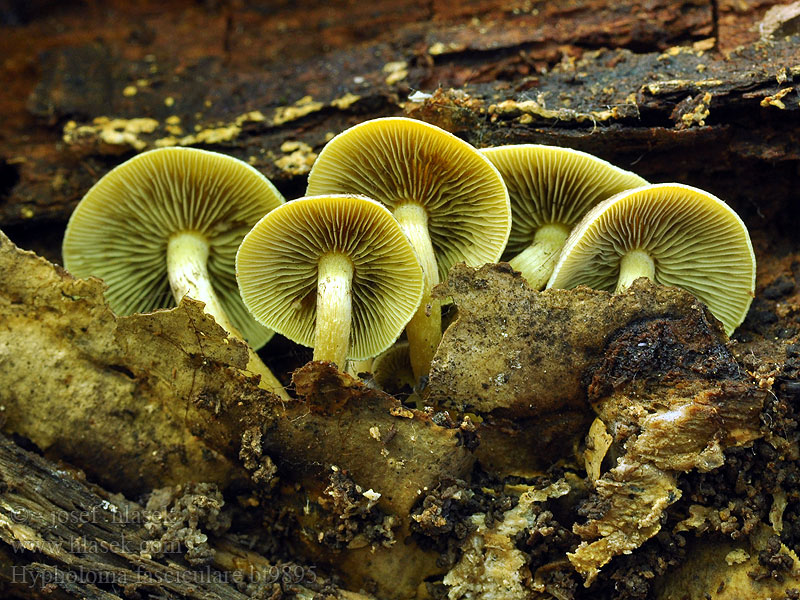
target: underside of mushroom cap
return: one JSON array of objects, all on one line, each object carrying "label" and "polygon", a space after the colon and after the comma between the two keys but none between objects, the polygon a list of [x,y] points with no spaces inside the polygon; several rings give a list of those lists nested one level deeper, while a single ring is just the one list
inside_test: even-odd
[{"label": "underside of mushroom cap", "polygon": [[166,252],[170,236],[180,232],[198,232],[209,244],[208,270],[212,285],[227,315],[252,347],[257,348],[267,342],[273,333],[253,320],[241,302],[235,278],[235,255],[241,240],[254,223],[283,202],[283,198],[268,179],[248,164],[229,156],[193,148],[173,147],[144,152],[111,170],[90,189],[71,216],[64,238],[63,257],[65,267],[77,277],[97,276],[109,286],[105,296],[113,310],[122,315],[174,306],[167,275]]},{"label": "underside of mushroom cap", "polygon": [[524,144],[493,147],[479,150],[500,170],[509,192],[513,221],[506,251],[507,256],[514,256],[530,245],[537,230],[546,224],[561,224],[570,229],[596,204],[622,191],[646,185],[647,181],[634,173],[625,170],[590,154],[568,148],[534,144]]},{"label": "underside of mushroom cap", "polygon": [[338,134],[321,151],[310,173],[307,194],[361,194],[379,201],[393,211],[401,204],[411,202],[423,205],[428,215],[428,228],[437,259],[440,278],[444,278],[453,264],[463,261],[473,267],[498,260],[507,242],[511,222],[508,192],[497,169],[470,144],[431,124],[403,117],[389,117],[367,121]]},{"label": "underside of mushroom cap", "polygon": [[595,206],[573,230],[566,244],[548,285],[554,288],[572,288],[582,284],[598,290],[614,290],[617,284],[622,257],[634,250],[642,250],[651,257],[655,269],[653,278],[657,283],[686,289],[707,305],[711,311],[723,324],[729,336],[744,319],[754,295],[755,277],[755,258],[748,231],[739,216],[725,203],[705,191],[681,184],[656,184],[623,192]]},{"label": "underside of mushroom cap", "polygon": [[302,198],[288,202],[261,219],[245,237],[237,255],[237,276],[245,305],[259,322],[302,345],[314,346],[318,274],[318,263],[323,254],[338,253],[348,256],[353,266],[352,292],[352,325],[348,358],[360,360],[375,356],[394,343],[419,305],[422,293],[422,272],[412,248],[389,211],[379,203],[363,196],[343,195],[328,195]]}]

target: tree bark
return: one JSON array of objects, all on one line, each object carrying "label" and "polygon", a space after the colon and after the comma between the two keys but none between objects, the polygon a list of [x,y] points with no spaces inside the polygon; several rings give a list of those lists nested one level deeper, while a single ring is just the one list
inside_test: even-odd
[{"label": "tree bark", "polygon": [[[281,573],[267,559],[233,541],[222,538],[213,540],[215,558],[205,566],[193,567],[172,550],[167,559],[150,558],[147,550],[154,537],[146,528],[147,510],[142,506],[82,481],[79,475],[23,449],[0,434],[0,587],[5,597],[32,598],[42,593],[49,598],[85,600],[111,600],[131,597],[138,593],[167,600],[194,599],[244,600],[250,597],[237,583],[258,582],[266,590],[272,588],[290,590],[300,598],[311,598],[321,587],[307,584],[324,582],[322,577],[309,568],[297,566],[307,575],[304,582],[281,582]],[[343,598],[367,600],[365,596],[342,591]]]},{"label": "tree bark", "polygon": [[[794,81],[800,74],[795,14],[772,1],[693,0],[619,4],[605,0],[572,0],[558,3],[497,1],[371,3],[369,9],[350,5],[221,2],[195,3],[89,3],[89,11],[39,0],[31,11],[15,4],[3,11],[0,72],[9,85],[0,90],[0,108],[7,117],[0,126],[0,227],[12,229],[12,238],[40,245],[48,258],[57,258],[61,228],[80,197],[103,173],[135,152],[165,144],[200,145],[246,159],[278,184],[288,198],[302,195],[311,163],[329,136],[367,118],[404,113],[436,123],[479,146],[531,142],[570,146],[595,153],[654,181],[678,180],[710,189],[749,217],[792,197],[785,177],[760,177],[764,167],[776,175],[794,174],[797,161],[798,104]],[[757,207],[756,196],[771,198]],[[29,235],[32,224],[40,235]]]}]

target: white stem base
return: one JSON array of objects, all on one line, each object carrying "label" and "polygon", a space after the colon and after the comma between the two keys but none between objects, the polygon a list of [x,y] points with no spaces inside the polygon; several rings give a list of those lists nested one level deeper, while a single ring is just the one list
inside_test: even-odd
[{"label": "white stem base", "polygon": [[420,306],[406,327],[411,363],[414,374],[417,378],[428,375],[431,363],[442,336],[441,325],[441,307],[440,302],[431,298],[431,289],[439,283],[438,267],[428,228],[428,214],[420,204],[406,203],[398,206],[394,212],[394,216],[414,249],[423,271],[423,292]]},{"label": "white stem base", "polygon": [[[242,335],[233,325],[228,318],[211,283],[207,267],[210,247],[205,237],[198,232],[184,231],[171,236],[167,245],[167,268],[170,287],[177,304],[186,296],[204,303],[206,313],[212,316],[219,325],[235,338],[244,341]],[[261,387],[268,390],[286,400],[291,398],[274,375],[248,344],[248,371],[261,376]]]},{"label": "white stem base", "polygon": [[635,249],[630,251],[623,256],[620,262],[620,269],[618,281],[615,293],[619,293],[625,290],[637,279],[641,277],[646,277],[653,281],[655,277],[655,265],[653,260],[647,252],[639,249]]},{"label": "white stem base", "polygon": [[532,244],[508,262],[516,270],[520,271],[532,289],[537,290],[543,289],[551,276],[561,250],[569,234],[569,227],[558,223],[545,224],[537,230]]},{"label": "white stem base", "polygon": [[353,264],[349,257],[340,253],[328,253],[319,258],[316,316],[313,359],[334,362],[340,370],[344,370],[349,347],[352,322],[352,308],[351,289],[354,272]]}]

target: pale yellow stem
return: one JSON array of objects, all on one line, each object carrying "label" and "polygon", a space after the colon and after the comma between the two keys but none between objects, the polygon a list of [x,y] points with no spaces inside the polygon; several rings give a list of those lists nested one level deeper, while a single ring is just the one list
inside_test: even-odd
[{"label": "pale yellow stem", "polygon": [[372,373],[373,358],[370,358],[362,360],[348,360],[346,370],[347,373],[356,377],[362,373]]},{"label": "pale yellow stem", "polygon": [[354,272],[353,262],[343,253],[332,252],[322,256],[318,263],[318,279],[314,347],[313,359],[334,362],[340,370],[344,369],[349,347],[352,322],[352,308],[351,289]]},{"label": "pale yellow stem", "polygon": [[551,276],[561,250],[569,234],[569,227],[559,223],[545,224],[536,230],[532,244],[508,262],[516,270],[520,271],[532,289],[539,290],[544,288]]},{"label": "pale yellow stem", "polygon": [[651,280],[654,280],[655,274],[655,265],[653,260],[645,250],[635,249],[627,252],[622,258],[620,262],[620,270],[616,289],[614,293],[619,293],[627,289],[637,278],[646,277]]},{"label": "pale yellow stem", "polygon": [[[184,231],[171,236],[168,242],[166,259],[169,282],[176,303],[180,303],[181,299],[186,296],[205,303],[205,312],[214,318],[217,323],[231,335],[239,340],[244,341],[240,332],[233,325],[228,318],[211,283],[207,267],[210,248],[205,236],[195,231]],[[260,386],[289,401],[289,395],[278,380],[248,344],[248,371],[261,376]]]},{"label": "pale yellow stem", "polygon": [[428,216],[424,207],[415,203],[403,203],[394,210],[394,215],[415,251],[423,271],[423,292],[420,306],[406,327],[411,363],[415,377],[427,376],[430,369],[431,362],[441,339],[441,309],[440,302],[431,298],[431,289],[439,283],[438,267],[428,228]]}]

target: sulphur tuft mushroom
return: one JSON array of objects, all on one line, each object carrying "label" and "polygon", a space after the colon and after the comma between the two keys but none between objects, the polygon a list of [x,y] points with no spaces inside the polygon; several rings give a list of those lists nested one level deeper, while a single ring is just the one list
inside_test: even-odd
[{"label": "sulphur tuft mushroom", "polygon": [[279,382],[253,351],[266,343],[273,334],[249,315],[240,298],[235,278],[235,255],[240,241],[256,221],[285,201],[270,181],[248,164],[223,154],[191,148],[171,147],[144,152],[112,169],[89,190],[73,212],[66,229],[63,245],[64,266],[77,277],[95,276],[103,279],[108,286],[106,297],[114,312],[124,315],[172,306],[186,296],[204,302],[206,311],[230,334],[249,343],[249,370],[262,376],[262,386],[288,398]]},{"label": "sulphur tuft mushroom", "polygon": [[596,205],[575,228],[568,239],[548,284],[549,288],[571,288],[583,284],[595,289],[619,292],[625,291],[636,278],[646,277],[660,284],[685,289],[707,305],[712,314],[722,322],[728,336],[743,322],[754,295],[756,263],[748,231],[739,216],[721,200],[703,190],[680,184],[654,184],[623,192]]},{"label": "sulphur tuft mushroom", "polygon": [[394,343],[419,305],[423,287],[422,271],[411,246],[389,211],[379,203],[366,197],[350,195],[328,195],[302,198],[285,203],[262,218],[244,238],[236,258],[236,272],[244,304],[258,321],[299,344],[314,347],[314,360],[331,361],[343,370],[346,359],[363,360],[377,355]]},{"label": "sulphur tuft mushroom", "polygon": [[649,183],[634,173],[624,170],[590,154],[573,149],[533,144],[523,144],[488,148],[480,150],[499,170],[508,188],[512,215],[512,226],[506,250],[511,266],[521,272],[533,289],[541,289],[547,283],[562,247],[574,225],[596,204],[620,192]]},{"label": "sulphur tuft mushroom", "polygon": [[394,345],[376,357],[373,363],[373,380],[379,388],[391,394],[396,395],[405,389],[412,390],[416,384],[410,362],[409,349],[407,340],[403,340]]},{"label": "sulphur tuft mushroom", "polygon": [[476,267],[499,259],[508,239],[511,217],[507,190],[497,169],[471,145],[438,127],[409,118],[391,117],[371,120],[352,127],[333,138],[321,151],[309,175],[307,194],[361,194],[379,201],[389,208],[413,246],[421,264],[425,279],[422,302],[407,328],[412,363],[416,377],[427,375],[431,361],[441,338],[441,309],[438,302],[431,299],[431,289],[445,277],[453,264],[461,261]]}]

